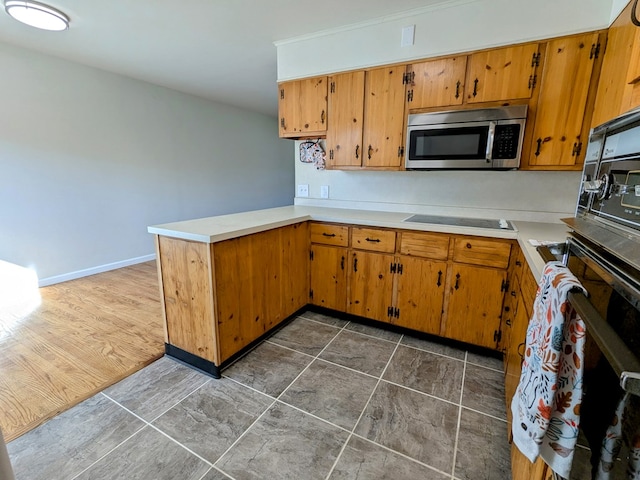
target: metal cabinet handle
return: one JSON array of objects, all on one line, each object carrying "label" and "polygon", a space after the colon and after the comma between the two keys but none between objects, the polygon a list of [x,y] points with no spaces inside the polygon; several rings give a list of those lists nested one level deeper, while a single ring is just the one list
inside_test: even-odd
[{"label": "metal cabinet handle", "polygon": [[542,142],[543,142],[541,138],[539,138],[536,140],[537,144],[537,148],[535,153],[534,154],[535,156],[539,156],[541,152],[541,148]]},{"label": "metal cabinet handle", "polygon": [[369,145],[368,150],[368,159],[371,159],[372,157],[372,155],[373,149],[371,145]]},{"label": "metal cabinet handle", "polygon": [[[524,342],[522,343],[520,343],[517,348],[517,352],[521,359],[521,360],[525,360],[524,359],[525,348],[526,346]],[[522,349],[522,354],[521,352]]]},{"label": "metal cabinet handle", "polygon": [[321,115],[321,123],[324,124],[325,122],[325,110],[322,110]]},{"label": "metal cabinet handle", "polygon": [[378,243],[382,240],[378,239],[375,239],[367,237],[368,238],[365,238],[366,241],[374,243]]},{"label": "metal cabinet handle", "polygon": [[476,97],[477,95],[477,88],[479,80],[476,78],[474,81],[474,85],[473,94],[472,92],[473,97]]},{"label": "metal cabinet handle", "polygon": [[340,264],[341,270],[344,270],[344,264],[345,258],[343,255],[341,258],[341,262]]},{"label": "metal cabinet handle", "polygon": [[356,145],[355,154],[355,158],[358,159],[359,157],[359,145]]},{"label": "metal cabinet handle", "polygon": [[441,284],[442,271],[438,271],[438,276],[437,283],[436,283],[438,287],[442,285]]},{"label": "metal cabinet handle", "polygon": [[460,96],[459,92],[461,84],[461,82],[459,81],[457,81],[456,86],[455,96],[456,100]]},{"label": "metal cabinet handle", "polygon": [[326,237],[334,237],[337,235],[334,233],[330,234],[325,232],[323,232],[322,235]]},{"label": "metal cabinet handle", "polygon": [[355,273],[356,271],[357,273],[357,261],[358,263],[357,257],[354,257],[353,269]]},{"label": "metal cabinet handle", "polygon": [[459,287],[460,273],[456,274],[456,279],[454,287],[455,290],[459,289]]}]

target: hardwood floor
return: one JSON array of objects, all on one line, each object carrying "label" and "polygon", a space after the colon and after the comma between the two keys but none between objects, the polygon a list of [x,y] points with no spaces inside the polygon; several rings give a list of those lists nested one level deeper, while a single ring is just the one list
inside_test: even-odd
[{"label": "hardwood floor", "polygon": [[157,272],[155,262],[149,262],[38,289],[41,299],[39,305],[28,313],[21,312],[21,308],[1,308],[0,313],[0,424],[7,442],[12,440],[54,416],[140,369],[162,356],[164,352],[164,338]]}]

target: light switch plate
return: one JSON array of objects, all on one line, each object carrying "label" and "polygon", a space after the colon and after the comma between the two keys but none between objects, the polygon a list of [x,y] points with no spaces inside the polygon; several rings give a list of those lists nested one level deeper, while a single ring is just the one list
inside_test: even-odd
[{"label": "light switch plate", "polygon": [[297,187],[297,196],[300,197],[309,197],[309,185],[307,184],[299,184]]},{"label": "light switch plate", "polygon": [[402,28],[401,43],[401,47],[405,47],[414,45],[415,25],[410,25]]},{"label": "light switch plate", "polygon": [[320,197],[324,199],[328,199],[329,197],[329,186],[327,185],[322,185],[320,188]]}]

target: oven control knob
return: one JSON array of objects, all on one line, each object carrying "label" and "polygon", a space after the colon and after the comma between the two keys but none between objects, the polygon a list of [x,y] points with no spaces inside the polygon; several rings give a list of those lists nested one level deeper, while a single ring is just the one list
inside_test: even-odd
[{"label": "oven control knob", "polygon": [[600,201],[609,199],[611,195],[613,185],[615,181],[613,174],[604,174],[601,176],[599,181],[601,182],[599,189],[597,193],[597,197]]}]

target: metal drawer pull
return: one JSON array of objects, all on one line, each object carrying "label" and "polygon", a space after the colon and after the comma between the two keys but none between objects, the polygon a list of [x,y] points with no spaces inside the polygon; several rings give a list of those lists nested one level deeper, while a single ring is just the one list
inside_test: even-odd
[{"label": "metal drawer pull", "polygon": [[326,237],[334,237],[337,235],[334,233],[330,234],[325,232],[323,232],[322,235]]},{"label": "metal drawer pull", "polygon": [[365,240],[369,242],[379,243],[382,240],[378,239],[374,239],[367,237]]},{"label": "metal drawer pull", "polygon": [[460,274],[458,274],[460,273],[456,274],[456,279],[454,287],[456,290],[459,289],[459,284]]},{"label": "metal drawer pull", "polygon": [[438,275],[437,284],[438,287],[441,286],[442,271],[438,271]]}]

